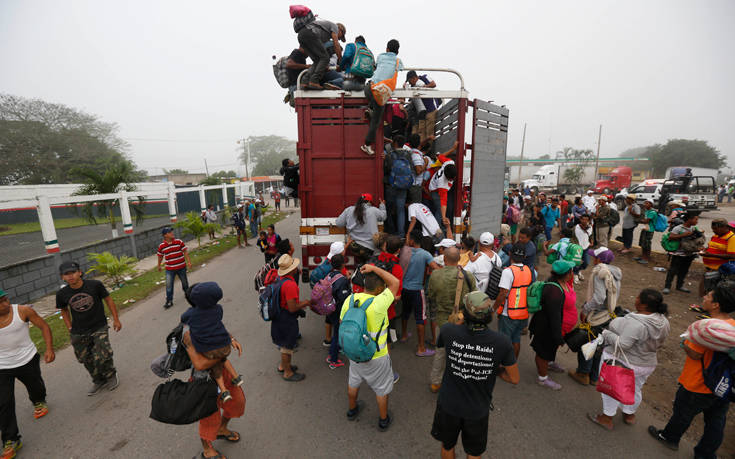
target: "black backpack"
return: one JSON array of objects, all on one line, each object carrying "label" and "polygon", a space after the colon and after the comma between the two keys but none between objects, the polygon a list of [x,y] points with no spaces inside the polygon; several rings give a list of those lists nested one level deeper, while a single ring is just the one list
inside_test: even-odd
[{"label": "black backpack", "polygon": [[614,210],[612,210],[608,215],[606,223],[609,225],[607,226],[613,227],[617,225],[620,221],[620,216],[618,211]]},{"label": "black backpack", "polygon": [[212,379],[197,379],[187,382],[177,379],[173,379],[159,385],[155,391],[151,403],[150,418],[163,423],[179,425],[190,424],[209,416],[217,411],[218,386]]},{"label": "black backpack", "polygon": [[502,265],[500,266],[492,262],[492,268],[489,274],[488,283],[485,292],[491,300],[495,300],[499,293],[499,284],[502,274],[503,270]]},{"label": "black backpack", "polygon": [[[164,368],[170,372],[181,371],[185,371],[193,367],[188,354],[182,343],[183,330],[184,324],[182,322],[172,330],[166,338],[167,351],[169,355],[165,364]],[[172,349],[175,342],[175,349],[172,354]]]}]

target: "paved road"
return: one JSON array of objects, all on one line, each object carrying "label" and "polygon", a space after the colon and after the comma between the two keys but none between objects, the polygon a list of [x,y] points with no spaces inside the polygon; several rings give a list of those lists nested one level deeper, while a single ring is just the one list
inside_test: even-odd
[{"label": "paved road", "polygon": [[[42,233],[37,232],[0,236],[0,246],[2,250],[0,254],[0,266],[3,266],[36,257],[46,255]],[[74,249],[94,242],[111,238],[111,230],[109,224],[98,224],[57,230],[57,237],[62,250]],[[157,217],[146,219],[140,224],[135,224],[136,231],[152,228],[169,222],[169,217]],[[122,225],[119,223],[119,231],[122,235]]]},{"label": "paved road", "polygon": [[[360,397],[368,403],[358,422],[345,421],[347,367],[329,371],[324,361],[327,352],[321,345],[324,327],[322,318],[311,314],[301,322],[304,342],[294,361],[308,375],[304,383],[288,383],[280,380],[275,368],[280,355],[270,341],[269,328],[257,315],[255,294],[250,290],[251,278],[263,258],[254,248],[230,251],[190,275],[192,281],[217,280],[224,289],[225,325],[244,345],[244,356],[232,359],[234,366],[244,375],[247,404],[244,416],[230,424],[243,435],[239,444],[217,443],[216,447],[230,458],[269,457],[438,457],[439,445],[429,435],[436,399],[426,386],[431,360],[414,357],[411,344],[396,346],[392,353],[395,368],[402,376],[389,400],[396,422],[387,433],[377,431],[377,410],[371,390],[363,385]],[[41,367],[49,392],[50,415],[34,422],[31,406],[20,383],[16,387],[19,422],[25,445],[19,457],[110,458],[189,458],[201,452],[196,425],[174,426],[157,423],[148,417],[152,392],[161,381],[149,371],[149,362],[164,350],[163,340],[186,306],[177,286],[174,309],[162,310],[163,292],[158,292],[122,315],[123,331],[110,334],[121,381],[119,389],[92,397],[84,395],[90,379],[69,348],[59,352],[55,363]],[[499,380],[495,390],[495,408],[490,419],[489,449],[494,457],[518,458],[577,457],[691,457],[691,446],[685,445],[677,455],[652,441],[645,431],[653,416],[645,404],[639,412],[639,425],[626,427],[618,418],[615,432],[605,432],[585,419],[585,413],[601,410],[600,396],[590,387],[580,387],[564,375],[556,377],[565,387],[556,393],[535,385],[535,368],[525,340],[520,361],[521,383],[515,388]],[[278,226],[280,234],[295,240],[299,220],[294,214]],[[575,355],[560,353],[559,361],[570,368],[576,364]]]}]

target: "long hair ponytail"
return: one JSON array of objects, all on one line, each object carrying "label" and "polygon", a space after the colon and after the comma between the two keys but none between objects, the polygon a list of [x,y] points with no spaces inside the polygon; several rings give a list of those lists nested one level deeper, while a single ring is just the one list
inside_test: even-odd
[{"label": "long hair ponytail", "polygon": [[353,214],[358,224],[363,225],[365,224],[365,205],[367,202],[362,195],[360,196],[355,204]]}]

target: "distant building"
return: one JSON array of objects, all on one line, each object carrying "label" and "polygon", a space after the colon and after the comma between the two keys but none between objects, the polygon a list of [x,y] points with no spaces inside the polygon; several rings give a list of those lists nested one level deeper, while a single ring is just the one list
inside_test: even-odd
[{"label": "distant building", "polygon": [[149,180],[155,182],[172,182],[176,185],[197,185],[208,176],[203,173],[190,173],[188,174],[174,174],[152,175],[148,177]]}]

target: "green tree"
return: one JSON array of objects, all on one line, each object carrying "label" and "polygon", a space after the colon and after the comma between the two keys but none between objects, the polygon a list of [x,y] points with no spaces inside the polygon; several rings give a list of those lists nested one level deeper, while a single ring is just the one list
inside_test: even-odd
[{"label": "green tree", "polygon": [[662,176],[667,168],[677,166],[700,167],[718,169],[726,165],[726,157],[715,148],[709,145],[707,141],[701,140],[675,139],[669,139],[665,145],[655,145],[650,147],[646,153],[651,162],[652,168],[655,174]]},{"label": "green tree", "polygon": [[116,124],[103,122],[96,117],[73,108],[36,99],[29,99],[0,93],[0,184],[31,184],[70,183],[69,169],[82,168],[95,170],[102,173],[109,162],[126,160],[125,153],[129,145],[117,135],[118,128]]},{"label": "green tree", "polygon": [[189,173],[187,170],[182,169],[178,168],[173,168],[175,169],[163,169],[164,174],[169,175],[185,175]]},{"label": "green tree", "polygon": [[[122,160],[115,163],[108,164],[103,173],[91,168],[76,168],[71,171],[72,176],[80,177],[85,183],[73,194],[78,195],[86,195],[118,193],[123,190],[130,192],[137,190],[134,183],[141,180],[140,172],[135,170],[134,164],[127,160]],[[90,223],[97,224],[97,217],[107,220],[111,227],[113,237],[118,237],[116,212],[119,208],[119,201],[114,199],[83,203],[82,212]],[[144,213],[144,197],[139,197],[137,204],[130,203],[131,216],[135,216],[137,224],[143,221]]]},{"label": "green tree", "polygon": [[210,176],[214,177],[223,178],[236,178],[237,176],[237,172],[233,170],[222,170],[220,171],[215,172]]},{"label": "green tree", "polygon": [[248,143],[250,151],[250,176],[275,175],[279,175],[283,158],[291,158],[298,163],[296,152],[296,141],[280,136],[271,135],[269,136],[254,136],[248,137],[242,145],[243,151],[240,155],[241,162],[246,165],[248,164]]},{"label": "green tree", "polygon": [[584,176],[584,162],[593,160],[593,151],[589,149],[584,150],[580,150],[569,147],[566,147],[557,153],[557,157],[563,157],[566,161],[575,162],[574,166],[566,169],[563,177],[565,182],[571,184],[579,185]]},{"label": "green tree", "polygon": [[183,220],[176,223],[175,226],[183,229],[184,234],[189,234],[196,238],[198,242],[198,246],[201,246],[201,237],[211,231],[215,231],[221,234],[221,226],[216,223],[204,223],[199,215],[194,212],[188,212]]},{"label": "green tree", "polygon": [[537,159],[542,160],[550,160],[551,158],[552,157],[548,154],[543,154],[545,155],[542,155]]}]

